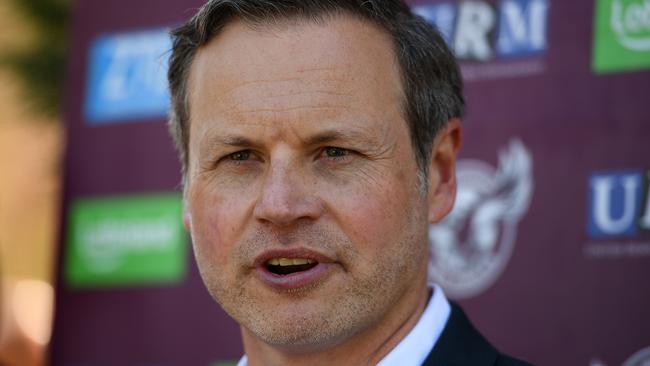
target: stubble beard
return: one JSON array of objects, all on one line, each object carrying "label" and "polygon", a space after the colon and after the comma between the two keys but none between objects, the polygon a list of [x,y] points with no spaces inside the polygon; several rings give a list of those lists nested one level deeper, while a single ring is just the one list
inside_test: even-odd
[{"label": "stubble beard", "polygon": [[[399,245],[389,245],[384,249],[381,257],[377,258],[363,271],[353,265],[362,258],[350,241],[337,235],[310,226],[293,233],[290,238],[281,238],[281,241],[288,242],[298,239],[306,243],[319,243],[319,248],[330,249],[330,253],[337,253],[337,259],[351,267],[336,266],[334,276],[346,275],[345,284],[338,280],[334,292],[329,277],[323,282],[292,291],[278,292],[274,298],[281,300],[276,304],[272,304],[258,292],[260,284],[251,270],[230,273],[214,265],[213,261],[195,245],[195,252],[201,275],[208,290],[212,296],[228,314],[253,335],[269,345],[289,351],[312,352],[335,346],[381,322],[407,292],[413,288],[422,271],[426,271],[427,246],[426,241],[416,230],[419,219],[411,217],[406,224],[408,232],[399,241]],[[269,241],[269,233],[259,232],[238,248],[237,257],[231,260],[242,265],[254,253],[258,253]],[[257,281],[253,290],[249,286]]]}]

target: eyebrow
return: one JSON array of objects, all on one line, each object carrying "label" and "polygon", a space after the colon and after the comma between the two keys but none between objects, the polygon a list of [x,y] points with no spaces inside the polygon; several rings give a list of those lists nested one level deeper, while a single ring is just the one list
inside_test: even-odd
[{"label": "eyebrow", "polygon": [[226,135],[224,136],[220,136],[209,138],[203,139],[199,145],[200,154],[206,154],[206,156],[211,154],[210,152],[214,150],[226,147],[245,148],[255,147],[262,144],[253,140],[240,135]]},{"label": "eyebrow", "polygon": [[317,134],[308,138],[305,142],[308,145],[316,145],[328,143],[336,141],[345,140],[351,140],[360,142],[365,144],[369,144],[373,141],[362,133],[352,130],[340,131],[342,130],[327,130],[329,131],[324,131]]},{"label": "eyebrow", "polygon": [[308,145],[313,145],[326,143],[342,139],[346,137],[344,134],[339,131],[328,131],[322,132],[308,138],[305,142]]},{"label": "eyebrow", "polygon": [[260,144],[251,139],[242,136],[234,135],[229,136],[225,136],[221,138],[214,142],[216,144],[228,146],[238,147],[245,146],[256,146]]},{"label": "eyebrow", "polygon": [[[339,129],[324,130],[301,141],[303,145],[308,146],[320,145],[338,141],[353,141],[368,146],[372,146],[374,140],[363,133],[352,129],[339,130]],[[264,142],[237,134],[231,135],[222,135],[212,140],[203,147],[210,149],[221,147],[254,148],[262,146]]]}]

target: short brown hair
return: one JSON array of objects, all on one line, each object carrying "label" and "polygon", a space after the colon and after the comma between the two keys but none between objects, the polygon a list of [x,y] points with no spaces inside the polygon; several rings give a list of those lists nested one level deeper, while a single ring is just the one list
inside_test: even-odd
[{"label": "short brown hair", "polygon": [[197,50],[208,42],[235,18],[256,24],[271,23],[279,19],[299,18],[318,22],[326,16],[348,14],[377,24],[391,36],[395,46],[396,57],[399,61],[404,93],[403,108],[409,129],[416,160],[421,171],[426,173],[433,141],[437,133],[449,119],[462,116],[464,108],[460,71],[453,55],[438,32],[422,18],[412,13],[409,7],[402,0],[209,0],[187,23],[171,31],[173,45],[168,76],[172,102],[169,120],[169,128],[179,153],[185,178],[188,162],[189,127],[190,113],[187,90],[189,71]]}]

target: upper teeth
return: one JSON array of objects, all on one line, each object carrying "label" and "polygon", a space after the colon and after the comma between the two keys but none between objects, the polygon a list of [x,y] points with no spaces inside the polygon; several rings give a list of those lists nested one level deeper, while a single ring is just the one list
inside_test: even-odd
[{"label": "upper teeth", "polygon": [[311,264],[315,262],[315,261],[311,259],[301,258],[273,258],[268,261],[269,265],[276,265],[283,266],[298,265]]}]

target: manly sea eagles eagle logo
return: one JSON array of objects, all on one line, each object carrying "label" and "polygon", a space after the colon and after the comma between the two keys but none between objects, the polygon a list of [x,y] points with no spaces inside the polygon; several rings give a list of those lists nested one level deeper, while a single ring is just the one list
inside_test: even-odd
[{"label": "manly sea eagles eagle logo", "polygon": [[514,247],[518,222],[528,208],[532,191],[532,160],[530,154],[521,141],[514,139],[499,154],[498,168],[496,170],[488,164],[477,160],[460,160],[457,164],[457,195],[455,205],[450,214],[441,222],[429,228],[430,255],[429,272],[429,281],[440,285],[450,297],[458,299],[476,296],[491,286],[502,272],[510,257]]},{"label": "manly sea eagles eagle logo", "polygon": [[650,347],[647,347],[637,352],[628,358],[623,364],[623,366],[650,366]]},{"label": "manly sea eagles eagle logo", "polygon": [[[625,361],[623,362],[622,366],[650,366],[650,346],[648,346],[635,353],[631,356]],[[590,366],[607,366],[606,362],[596,359],[592,359],[590,362]]]}]

